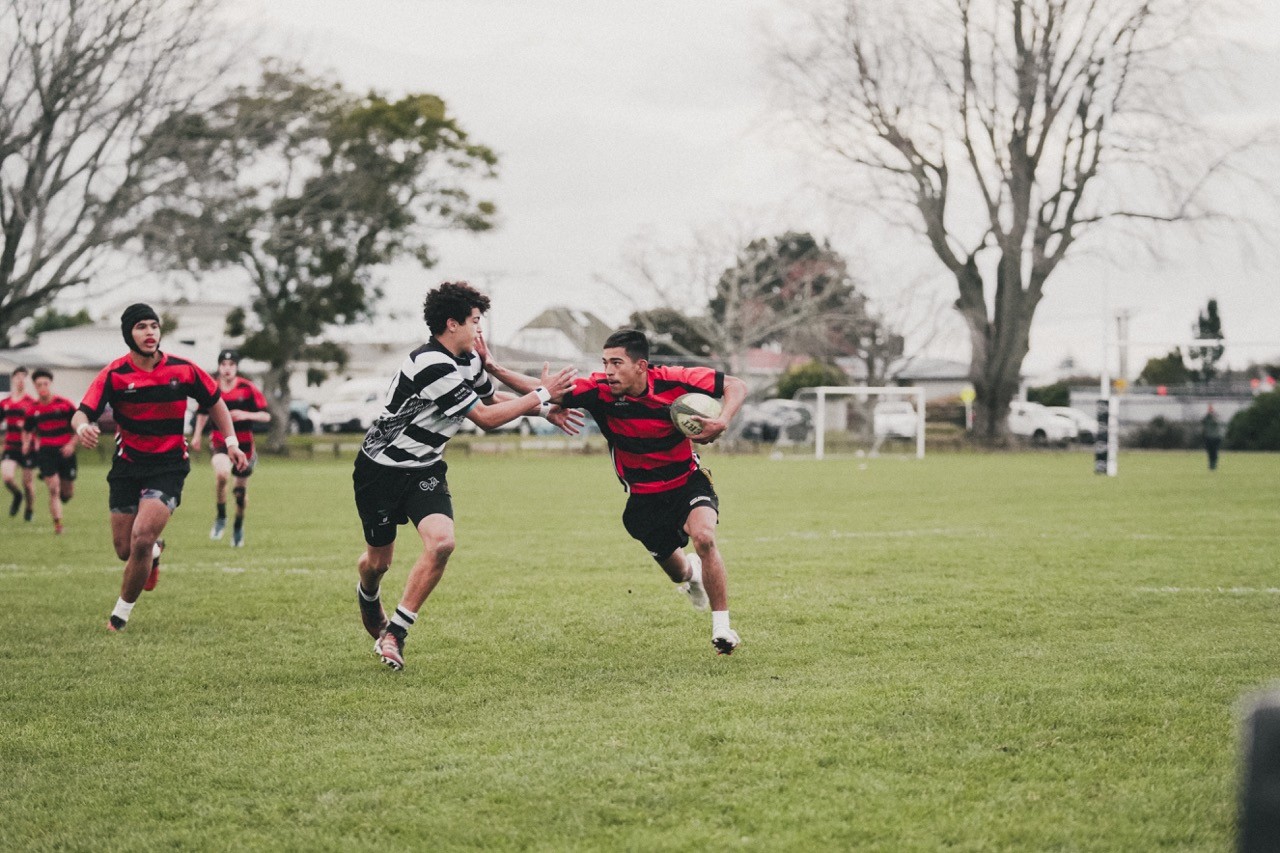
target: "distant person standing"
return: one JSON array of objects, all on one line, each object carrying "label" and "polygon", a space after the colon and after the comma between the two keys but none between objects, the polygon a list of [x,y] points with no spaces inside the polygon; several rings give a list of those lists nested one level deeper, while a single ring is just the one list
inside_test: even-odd
[{"label": "distant person standing", "polygon": [[[34,458],[25,445],[23,437],[27,415],[33,400],[26,392],[27,368],[19,365],[11,372],[11,384],[8,397],[0,401],[0,420],[3,424],[4,432],[3,452],[0,456],[0,475],[5,486],[13,494],[8,516],[14,517],[25,500],[24,520],[30,522],[33,516],[34,492],[33,488]],[[21,486],[18,485],[18,473],[21,469]]]},{"label": "distant person standing", "polygon": [[1222,425],[1215,413],[1213,406],[1209,405],[1206,414],[1202,420],[1204,443],[1208,459],[1209,470],[1216,470],[1218,462],[1219,451],[1223,440],[1223,430]]},{"label": "distant person standing", "polygon": [[149,305],[139,303],[128,306],[121,316],[121,332],[130,352],[107,365],[93,380],[72,420],[72,428],[82,447],[96,448],[101,430],[93,423],[110,404],[118,425],[116,448],[108,477],[110,522],[115,553],[125,563],[120,595],[108,621],[108,631],[123,631],[141,592],[153,589],[158,581],[161,534],[178,504],[190,466],[184,428],[188,397],[209,408],[214,425],[225,435],[229,460],[241,469],[248,463],[236,440],[234,425],[214,379],[192,362],[161,352],[161,319]]},{"label": "distant person standing", "polygon": [[39,474],[49,490],[49,506],[56,534],[63,533],[63,504],[72,500],[77,472],[76,447],[71,421],[77,407],[71,400],[53,393],[52,386],[53,374],[45,369],[38,369],[31,375],[37,395],[28,411],[25,429],[31,436],[28,446],[33,448]]},{"label": "distant person standing", "polygon": [[[216,516],[209,535],[212,540],[221,540],[226,526],[226,496],[228,482],[234,474],[233,494],[237,503],[231,545],[240,548],[244,545],[243,526],[247,501],[247,483],[256,466],[257,458],[251,424],[255,422],[270,422],[266,398],[255,384],[238,374],[239,354],[234,350],[223,350],[219,356],[217,376],[221,399],[225,402],[235,426],[235,437],[248,460],[244,468],[234,468],[227,453],[227,445],[223,434],[215,429],[209,438],[213,455],[211,460],[215,475]],[[209,408],[202,406],[197,411],[190,448],[200,451],[204,428],[209,418]]]}]

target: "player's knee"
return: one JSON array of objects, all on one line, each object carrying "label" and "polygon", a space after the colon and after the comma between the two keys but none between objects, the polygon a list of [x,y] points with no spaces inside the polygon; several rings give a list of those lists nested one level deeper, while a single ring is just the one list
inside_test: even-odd
[{"label": "player's knee", "polygon": [[689,532],[690,538],[696,551],[700,554],[705,554],[715,549],[716,545],[715,531],[714,527],[708,526],[694,526]]},{"label": "player's knee", "polygon": [[246,505],[246,497],[247,491],[245,487],[237,487],[232,490],[236,506],[240,509],[244,509]]},{"label": "player's knee", "polygon": [[438,559],[446,559],[453,553],[456,544],[453,535],[442,535],[430,537],[426,544],[428,550],[435,554]]},{"label": "player's knee", "polygon": [[130,548],[131,555],[139,559],[150,559],[157,538],[155,535],[143,533],[136,533],[132,536]]},{"label": "player's knee", "polygon": [[113,543],[115,551],[119,560],[124,561],[128,561],[130,554],[130,544],[126,541],[122,542],[118,541]]}]

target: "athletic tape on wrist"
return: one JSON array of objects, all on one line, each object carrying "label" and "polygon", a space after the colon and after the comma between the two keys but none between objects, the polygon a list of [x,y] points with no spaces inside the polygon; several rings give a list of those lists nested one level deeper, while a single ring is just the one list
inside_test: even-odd
[{"label": "athletic tape on wrist", "polygon": [[551,401],[551,396],[545,387],[540,386],[534,389],[534,392],[538,397],[540,404],[547,404]]}]

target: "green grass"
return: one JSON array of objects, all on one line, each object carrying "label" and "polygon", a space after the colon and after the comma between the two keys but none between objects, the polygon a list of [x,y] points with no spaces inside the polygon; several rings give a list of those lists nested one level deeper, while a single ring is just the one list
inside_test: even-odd
[{"label": "green grass", "polygon": [[[1276,503],[1280,456],[1229,455],[1211,476],[1201,454],[1124,455],[1119,479],[1095,478],[1085,453],[815,461],[713,456],[735,624],[745,643],[731,659],[712,654],[708,616],[693,613],[619,523],[623,498],[604,456],[459,456],[451,460],[459,549],[408,641],[406,672],[392,674],[373,659],[352,598],[361,537],[350,498],[350,461],[265,459],[252,483],[247,549],[210,542],[211,474],[199,464],[166,534],[169,544],[160,588],[144,596],[123,636],[103,630],[120,582],[108,535],[103,467],[85,465],[64,537],[54,539],[43,508],[31,526],[0,517],[0,849],[565,850],[1226,850],[1233,844],[1238,763],[1238,701],[1280,672],[1274,639],[1280,630]],[[402,548],[384,588],[394,605],[416,547],[402,527]]]}]

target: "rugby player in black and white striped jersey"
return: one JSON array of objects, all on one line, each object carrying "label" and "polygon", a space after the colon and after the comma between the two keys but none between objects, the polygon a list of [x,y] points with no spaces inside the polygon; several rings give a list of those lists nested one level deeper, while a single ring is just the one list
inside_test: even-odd
[{"label": "rugby player in black and white striped jersey", "polygon": [[[569,366],[553,374],[545,364],[537,388],[520,396],[496,390],[475,350],[482,315],[489,307],[489,299],[465,282],[445,283],[427,293],[423,313],[432,339],[409,354],[388,386],[382,410],[368,431],[357,456],[353,475],[355,498],[367,547],[358,562],[358,599],[364,628],[376,638],[375,650],[383,662],[394,669],[402,670],[404,642],[419,610],[441,578],[455,545],[452,506],[442,452],[465,418],[486,431],[528,414],[539,414],[572,435],[582,423],[581,414],[549,405],[549,400],[567,393],[577,373]],[[423,550],[410,571],[399,606],[388,621],[380,601],[380,581],[391,565],[398,524],[413,523],[422,541]]]}]

